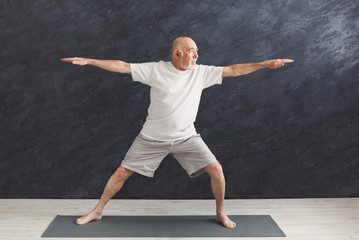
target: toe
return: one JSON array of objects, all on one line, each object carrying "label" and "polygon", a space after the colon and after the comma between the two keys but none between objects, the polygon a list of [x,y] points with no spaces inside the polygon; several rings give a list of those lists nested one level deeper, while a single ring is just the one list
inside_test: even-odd
[{"label": "toe", "polygon": [[228,226],[227,224],[227,228],[230,228],[231,229],[236,227],[236,223],[232,222],[229,222]]},{"label": "toe", "polygon": [[81,225],[81,219],[79,217],[76,221],[77,226],[78,225]]}]

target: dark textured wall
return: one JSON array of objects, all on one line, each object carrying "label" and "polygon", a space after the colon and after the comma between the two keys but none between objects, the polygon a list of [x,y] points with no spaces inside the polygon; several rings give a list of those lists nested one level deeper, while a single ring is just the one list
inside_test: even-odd
[{"label": "dark textured wall", "polygon": [[[222,0],[172,1],[61,0],[56,1],[40,0],[19,1],[1,0],[0,5],[1,44],[0,119],[0,198],[99,198],[107,180],[119,164],[144,123],[149,103],[149,87],[131,81],[131,77],[109,72],[89,66],[81,67],[61,62],[59,58],[77,56],[105,59],[119,59],[129,62],[170,60],[169,50],[172,40],[179,36],[191,36],[200,48],[199,64],[223,65],[252,62],[276,58],[292,58],[296,62],[275,70],[264,69],[249,75],[225,79],[221,86],[217,85],[204,91],[196,123],[197,129],[223,166],[227,182],[227,198],[345,197],[359,196],[359,32],[359,1],[302,0],[254,1]],[[166,157],[153,179],[134,174],[117,197],[122,198],[212,198],[208,174],[191,180],[172,157]]]}]

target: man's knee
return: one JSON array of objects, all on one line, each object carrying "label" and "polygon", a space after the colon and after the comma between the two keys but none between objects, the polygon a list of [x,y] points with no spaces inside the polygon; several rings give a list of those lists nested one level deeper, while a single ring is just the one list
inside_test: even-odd
[{"label": "man's knee", "polygon": [[117,174],[120,178],[125,180],[133,174],[133,171],[130,170],[125,168],[121,165],[120,164],[120,168],[119,166],[116,172]]},{"label": "man's knee", "polygon": [[213,163],[204,168],[205,171],[212,177],[223,177],[223,171],[222,167],[220,163],[216,162],[217,163]]}]

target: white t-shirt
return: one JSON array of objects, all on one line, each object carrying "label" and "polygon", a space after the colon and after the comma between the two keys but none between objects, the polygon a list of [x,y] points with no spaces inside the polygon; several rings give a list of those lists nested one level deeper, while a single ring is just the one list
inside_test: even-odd
[{"label": "white t-shirt", "polygon": [[148,111],[148,115],[141,131],[141,134],[150,139],[161,141],[173,141],[186,138],[196,134],[194,124],[199,106],[202,90],[215,84],[221,84],[223,67],[219,67],[202,65],[198,65],[192,70],[181,71],[175,68],[171,62],[159,61],[161,62],[139,63],[131,63],[132,79],[148,85],[151,87],[150,94],[150,105]]}]

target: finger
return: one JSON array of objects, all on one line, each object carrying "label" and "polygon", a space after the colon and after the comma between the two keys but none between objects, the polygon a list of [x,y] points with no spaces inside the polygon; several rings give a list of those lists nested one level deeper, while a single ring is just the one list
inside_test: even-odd
[{"label": "finger", "polygon": [[295,61],[291,59],[282,59],[283,63],[290,63]]},{"label": "finger", "polygon": [[66,62],[71,62],[77,59],[75,58],[62,58],[61,61]]},{"label": "finger", "polygon": [[72,63],[76,65],[84,65],[84,62],[78,61],[73,61]]},{"label": "finger", "polygon": [[61,61],[66,62],[70,62],[72,60],[67,59],[63,59],[65,58],[61,59]]}]

